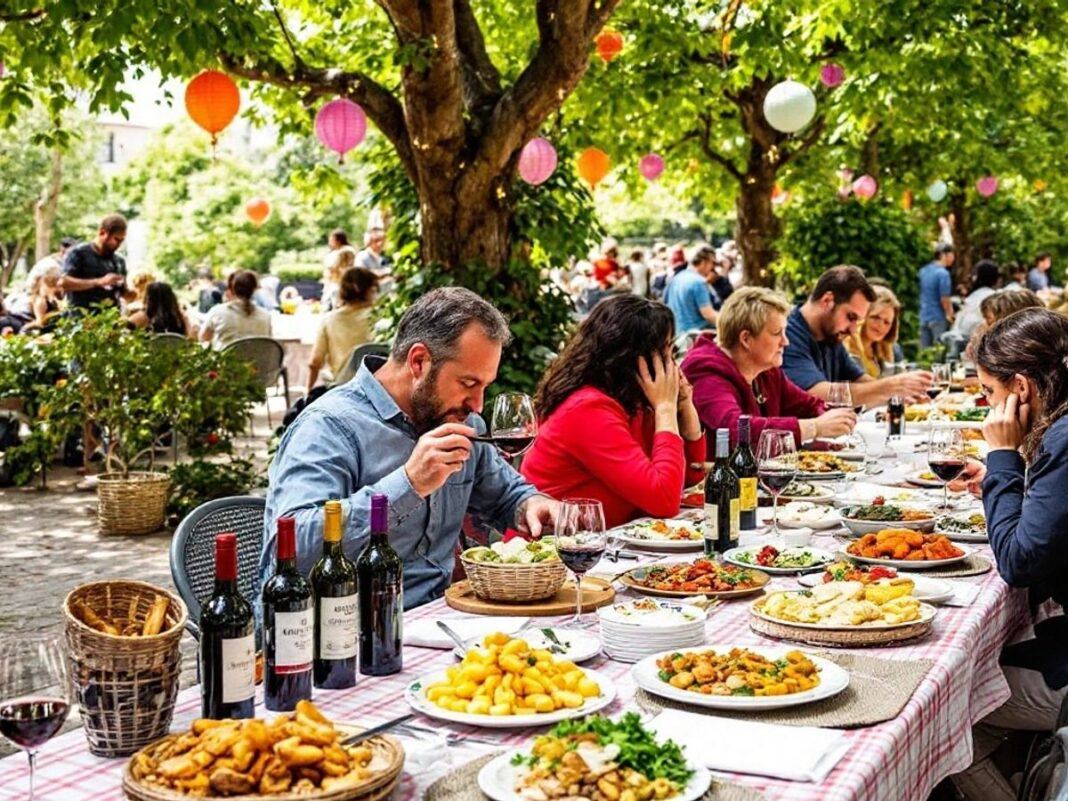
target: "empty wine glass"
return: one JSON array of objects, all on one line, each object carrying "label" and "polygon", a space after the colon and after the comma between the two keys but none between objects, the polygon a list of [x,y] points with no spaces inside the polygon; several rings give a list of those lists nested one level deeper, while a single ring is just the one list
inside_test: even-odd
[{"label": "empty wine glass", "polygon": [[70,688],[65,655],[57,639],[50,635],[28,635],[0,640],[0,734],[27,753],[29,764],[29,788],[28,801],[33,800],[37,750],[60,731],[67,717],[70,703],[69,692]]},{"label": "empty wine glass", "polygon": [[490,424],[490,439],[503,454],[510,458],[514,458],[522,454],[532,445],[537,433],[537,422],[532,401],[529,395],[522,393],[510,393],[499,394],[495,399]]},{"label": "empty wine glass", "polygon": [[943,509],[948,509],[948,483],[960,476],[966,464],[966,451],[962,432],[958,429],[946,427],[932,427],[929,432],[928,457],[928,465],[931,471],[943,484],[944,496]]},{"label": "empty wine glass", "polygon": [[608,540],[603,508],[600,501],[589,499],[572,499],[562,501],[558,519],[555,528],[555,536],[557,552],[562,562],[576,575],[576,612],[569,624],[577,627],[581,625],[582,603],[582,576],[600,560],[606,549]]},{"label": "empty wine glass", "polygon": [[798,461],[796,444],[792,432],[775,429],[765,429],[760,436],[757,449],[758,479],[765,489],[773,498],[773,518],[772,533],[778,537],[780,533],[777,518],[777,509],[778,497],[796,476],[798,469]]},{"label": "empty wine glass", "polygon": [[931,370],[933,377],[933,383],[928,387],[927,392],[930,399],[933,400],[943,393],[948,391],[951,381],[952,370],[949,364],[933,364]]}]

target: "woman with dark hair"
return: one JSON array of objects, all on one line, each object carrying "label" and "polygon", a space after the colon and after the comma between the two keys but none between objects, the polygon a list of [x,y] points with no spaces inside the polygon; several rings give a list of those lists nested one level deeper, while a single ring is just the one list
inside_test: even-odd
[{"label": "woman with dark hair", "polygon": [[353,267],[345,271],[340,278],[338,293],[341,306],[324,315],[308,365],[309,371],[306,391],[310,394],[315,385],[324,364],[328,366],[332,376],[337,376],[344,368],[353,350],[359,345],[372,341],[372,309],[377,292],[378,278],[372,271],[363,268]]},{"label": "woman with dark hair", "polygon": [[256,306],[252,300],[258,285],[258,278],[255,272],[247,270],[238,270],[229,277],[225,302],[214,307],[205,315],[200,334],[201,341],[211,342],[214,349],[220,350],[238,339],[257,336],[269,337],[271,333],[271,320],[269,312]]},{"label": "woman with dark hair", "polygon": [[974,267],[971,288],[954,322],[952,330],[955,339],[967,342],[977,327],[983,323],[981,308],[982,301],[996,293],[1001,276],[1001,272],[997,264],[991,260],[982,259]]},{"label": "woman with dark hair", "polygon": [[173,289],[166,282],[152,282],[147,285],[144,295],[144,309],[130,314],[129,323],[139,328],[148,328],[155,333],[173,333],[192,337],[193,330],[179,304]]},{"label": "woman with dark hair", "polygon": [[633,295],[616,295],[601,301],[583,322],[543,377],[533,401],[539,420],[539,435],[522,463],[521,473],[542,492],[555,498],[592,498],[603,502],[607,526],[616,526],[640,516],[669,517],[679,513],[683,486],[700,481],[702,470],[688,470],[686,465],[705,461],[705,443],[690,387],[674,362],[672,348],[675,332],[672,312],[663,304]]}]

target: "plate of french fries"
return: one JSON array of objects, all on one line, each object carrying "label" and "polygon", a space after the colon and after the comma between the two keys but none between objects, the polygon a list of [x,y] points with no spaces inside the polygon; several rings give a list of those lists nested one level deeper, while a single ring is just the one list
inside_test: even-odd
[{"label": "plate of french fries", "polygon": [[405,698],[414,710],[430,717],[468,725],[495,728],[539,726],[588,715],[609,705],[615,697],[615,688],[606,676],[578,667],[574,662],[556,659],[549,650],[532,648],[525,640],[496,632],[485,637],[482,647],[470,649],[460,664],[449,667],[445,672],[426,676],[408,685]]},{"label": "plate of french fries", "polygon": [[83,623],[96,631],[114,636],[131,637],[155,636],[163,632],[170,600],[165,594],[154,594],[147,607],[142,602],[144,598],[137,596],[131,598],[124,611],[126,615],[119,615],[95,609],[87,601],[79,599],[72,602],[70,608],[71,613]]},{"label": "plate of french fries", "polygon": [[349,733],[327,719],[311,702],[301,700],[294,713],[281,715],[270,722],[257,718],[241,720],[194,720],[188,732],[171,735],[135,753],[127,764],[122,785],[127,796],[142,801],[176,801],[192,798],[225,797],[242,801],[267,797],[280,801],[295,799],[325,799],[333,801],[383,796],[393,787],[403,767],[404,751],[397,739],[379,735],[356,745],[344,744]]}]

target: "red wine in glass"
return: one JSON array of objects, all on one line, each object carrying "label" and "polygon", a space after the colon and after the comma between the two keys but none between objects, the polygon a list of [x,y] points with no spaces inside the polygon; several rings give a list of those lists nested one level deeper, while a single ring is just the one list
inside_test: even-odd
[{"label": "red wine in glass", "polygon": [[0,702],[0,734],[21,748],[27,750],[35,750],[57,734],[63,725],[68,715],[69,705],[65,699],[44,697],[30,697]]},{"label": "red wine in glass", "polygon": [[482,442],[492,444],[508,457],[513,458],[525,452],[533,443],[536,435],[528,433],[504,433],[490,436],[475,436],[470,438],[474,442]]},{"label": "red wine in glass", "polygon": [[943,389],[942,387],[932,385],[926,388],[926,393],[932,401],[935,399],[942,393]]},{"label": "red wine in glass", "polygon": [[927,462],[931,470],[939,479],[947,484],[955,479],[963,472],[966,462],[962,459],[931,459]]},{"label": "red wine in glass", "polygon": [[759,480],[773,496],[779,495],[793,480],[796,475],[796,471],[790,470],[758,470],[758,477]]},{"label": "red wine in glass", "polygon": [[583,575],[591,569],[602,557],[606,549],[605,545],[599,546],[583,546],[572,548],[558,547],[557,552],[564,565],[576,574]]}]

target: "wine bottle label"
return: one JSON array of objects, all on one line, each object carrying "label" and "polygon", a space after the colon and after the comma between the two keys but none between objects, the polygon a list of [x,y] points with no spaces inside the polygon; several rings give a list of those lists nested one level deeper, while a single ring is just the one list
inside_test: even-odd
[{"label": "wine bottle label", "polygon": [[312,609],[293,612],[274,612],[275,636],[274,671],[278,674],[293,674],[311,670],[313,657],[313,646]]},{"label": "wine bottle label", "polygon": [[321,597],[320,640],[320,659],[347,659],[357,655],[358,608],[358,594],[353,594],[345,597]]},{"label": "wine bottle label", "polygon": [[245,637],[221,640],[222,672],[222,701],[227,704],[243,702],[255,696],[255,656],[254,635],[251,634]]},{"label": "wine bottle label", "polygon": [[718,505],[706,502],[704,506],[704,538],[707,540],[715,540],[718,536]]},{"label": "wine bottle label", "polygon": [[729,536],[732,547],[738,544],[740,533],[740,503],[739,498],[732,498],[730,502],[730,527]]},{"label": "wine bottle label", "polygon": [[757,486],[758,482],[756,477],[740,478],[740,507],[742,511],[754,511],[757,507]]}]

